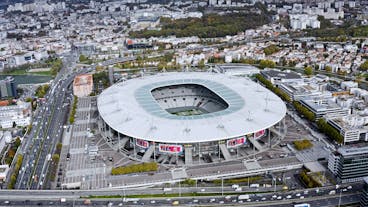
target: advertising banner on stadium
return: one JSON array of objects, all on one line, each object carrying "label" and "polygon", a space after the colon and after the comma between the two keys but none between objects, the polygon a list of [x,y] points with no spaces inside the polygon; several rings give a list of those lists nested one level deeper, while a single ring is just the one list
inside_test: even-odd
[{"label": "advertising banner on stadium", "polygon": [[265,130],[261,130],[259,131],[254,134],[254,138],[256,139],[261,137],[265,135]]},{"label": "advertising banner on stadium", "polygon": [[240,138],[236,138],[228,140],[227,141],[227,148],[232,148],[237,147],[244,144],[246,142],[246,138],[244,137],[238,137]]},{"label": "advertising banner on stadium", "polygon": [[170,153],[175,153],[173,154],[180,153],[183,151],[183,147],[180,145],[175,145],[163,144],[159,144],[159,152]]},{"label": "advertising banner on stadium", "polygon": [[136,139],[136,145],[142,148],[146,148],[145,149],[149,147],[149,142],[141,139]]}]

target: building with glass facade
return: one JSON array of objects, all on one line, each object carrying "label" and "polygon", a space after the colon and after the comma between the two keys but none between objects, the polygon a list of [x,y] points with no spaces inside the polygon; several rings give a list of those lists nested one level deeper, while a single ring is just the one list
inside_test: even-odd
[{"label": "building with glass facade", "polygon": [[368,206],[368,177],[366,177],[362,180],[364,180],[364,185],[362,191],[360,202],[360,206],[364,207]]},{"label": "building with glass facade", "polygon": [[343,183],[359,181],[368,176],[368,147],[356,148],[347,148],[343,147],[338,149],[337,151],[331,153],[329,157],[328,163],[328,167],[331,172],[335,175],[338,182]]}]

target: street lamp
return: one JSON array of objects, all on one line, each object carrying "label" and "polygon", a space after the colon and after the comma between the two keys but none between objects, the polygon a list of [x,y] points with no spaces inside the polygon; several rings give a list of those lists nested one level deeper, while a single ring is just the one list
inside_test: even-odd
[{"label": "street lamp", "polygon": [[342,189],[340,189],[339,199],[338,206],[339,207],[340,207],[341,203],[341,199]]}]

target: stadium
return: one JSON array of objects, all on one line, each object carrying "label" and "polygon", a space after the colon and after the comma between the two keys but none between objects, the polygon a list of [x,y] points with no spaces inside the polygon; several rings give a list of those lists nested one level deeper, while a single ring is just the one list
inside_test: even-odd
[{"label": "stadium", "polygon": [[111,148],[124,154],[132,159],[144,162],[155,162],[166,165],[193,165],[233,160],[248,157],[257,151],[268,149],[273,139],[277,139],[282,136],[285,124],[283,121],[286,113],[286,107],[283,101],[269,90],[247,78],[243,77],[228,76],[223,74],[196,72],[176,73],[162,73],[151,76],[146,76],[117,83],[103,91],[96,100],[99,114],[98,127],[101,134]]}]

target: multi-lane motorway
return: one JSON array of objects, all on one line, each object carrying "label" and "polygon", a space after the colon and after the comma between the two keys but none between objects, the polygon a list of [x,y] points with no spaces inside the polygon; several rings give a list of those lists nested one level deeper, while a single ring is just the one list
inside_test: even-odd
[{"label": "multi-lane motorway", "polygon": [[[71,85],[76,75],[93,71],[96,66],[94,65],[89,68],[83,68],[77,71],[74,71],[70,68],[74,68],[78,55],[74,53],[64,55],[63,62],[64,67],[59,72],[50,85],[50,89],[45,96],[46,101],[40,105],[34,114],[33,126],[31,131],[22,145],[20,153],[23,154],[23,161],[21,169],[17,178],[16,187],[18,189],[44,189],[46,182],[48,169],[50,164],[50,160],[51,156],[55,150],[56,144],[60,141],[63,131],[63,126],[67,118],[68,110],[72,95]],[[100,65],[105,66],[118,62],[122,62],[134,60],[136,57],[128,57],[124,58],[119,58],[110,60],[100,63]]]},{"label": "multi-lane motorway", "polygon": [[68,71],[68,67],[70,63],[75,61],[76,55],[71,54],[63,59],[65,65],[58,74],[51,84],[48,92],[45,96],[46,101],[39,106],[34,115],[32,131],[26,139],[25,143],[23,143],[21,152],[23,155],[23,163],[17,179],[16,186],[17,189],[42,189],[45,182],[50,157],[53,153],[56,145],[60,140],[62,134],[63,126],[68,114],[68,100],[67,98],[71,96],[70,84],[71,84],[77,72]]},{"label": "multi-lane motorway", "polygon": [[[78,206],[83,204],[89,195],[98,195],[102,196],[113,195],[119,195],[122,197],[90,199],[93,204],[99,206],[105,206],[109,203],[113,206],[129,205],[130,206],[140,205],[159,206],[167,206],[172,205],[173,201],[178,201],[180,205],[213,206],[237,205],[240,206],[291,206],[298,203],[309,203],[313,206],[323,207],[324,206],[334,206],[359,203],[361,184],[355,184],[352,189],[342,188],[337,189],[335,194],[331,194],[332,187],[325,188],[321,188],[318,192],[314,189],[303,190],[284,192],[257,193],[249,194],[249,198],[244,199],[240,199],[238,195],[227,195],[226,193],[222,196],[207,195],[192,197],[182,194],[184,197],[158,198],[132,199],[128,198],[131,193],[138,194],[149,194],[151,190],[156,191],[162,191],[162,189],[141,189],[117,190],[109,189],[94,191],[37,191],[33,190],[23,191],[12,191],[11,194],[7,191],[0,191],[0,205],[5,204],[9,204],[13,206],[49,205],[69,206],[72,205]],[[178,191],[177,187],[176,189],[168,193],[173,193]],[[197,190],[193,186],[190,190]],[[214,192],[219,191],[218,187]],[[60,201],[63,197],[63,202]]]}]

